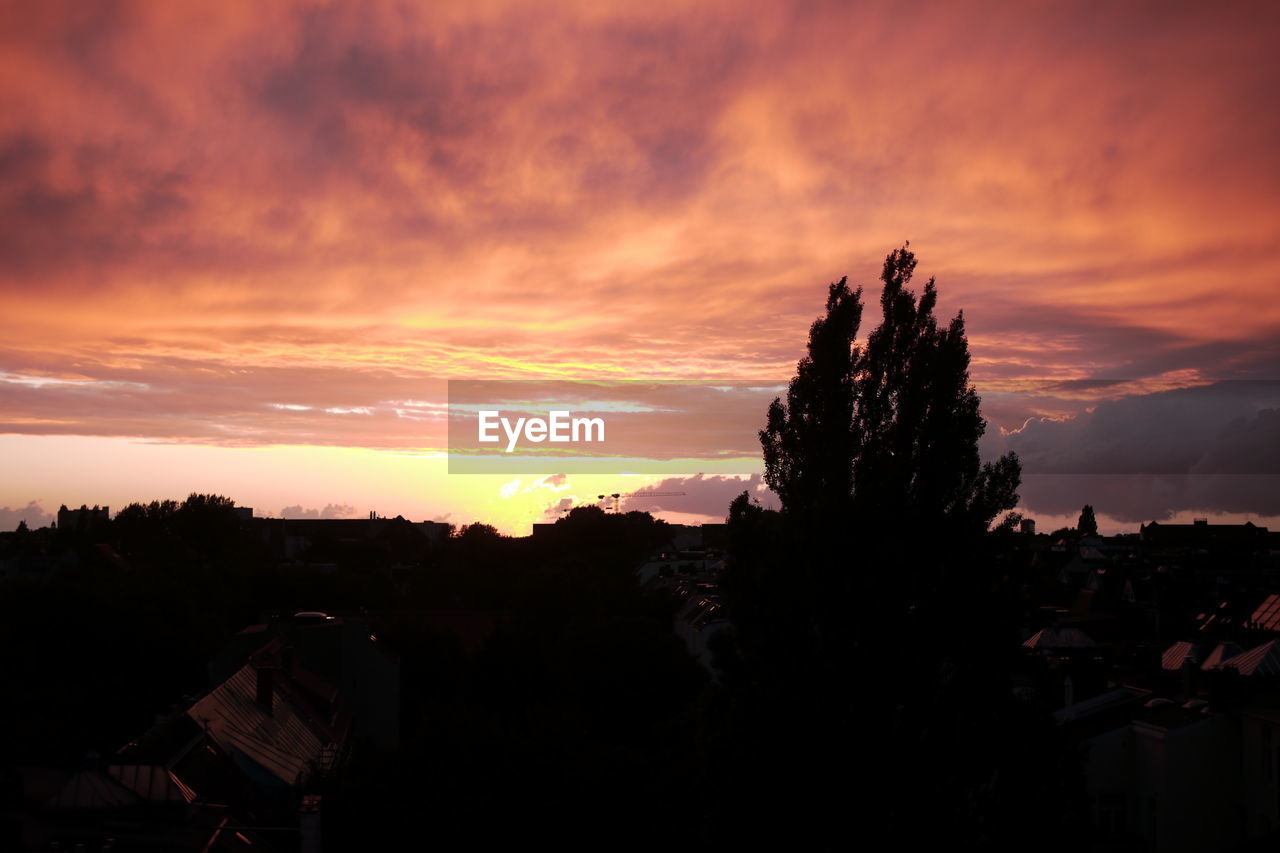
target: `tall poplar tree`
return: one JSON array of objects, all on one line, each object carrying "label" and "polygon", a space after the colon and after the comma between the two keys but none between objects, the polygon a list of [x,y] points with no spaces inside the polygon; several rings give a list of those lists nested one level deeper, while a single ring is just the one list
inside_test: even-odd
[{"label": "tall poplar tree", "polygon": [[[782,838],[804,826],[810,842],[827,843],[842,824],[869,821],[924,842],[944,839],[981,846],[1043,816],[1033,755],[1054,757],[1050,736],[1019,736],[1043,723],[1015,705],[1009,685],[1010,662],[1018,649],[1014,608],[1004,596],[986,553],[991,522],[1016,505],[1021,466],[1014,454],[983,464],[977,445],[986,427],[969,374],[970,358],[962,313],[942,324],[935,316],[938,294],[932,278],[918,295],[909,287],[917,260],[907,244],[887,255],[881,272],[880,324],[859,344],[863,294],[843,279],[829,286],[826,311],[810,328],[808,346],[785,397],[773,401],[760,434],[766,481],[781,499],[781,511],[770,513],[741,496],[729,508],[730,553],[722,588],[732,627],[717,643],[724,674],[724,771],[725,814],[786,816],[771,828]],[[847,768],[859,784],[831,785],[823,767]]]}]

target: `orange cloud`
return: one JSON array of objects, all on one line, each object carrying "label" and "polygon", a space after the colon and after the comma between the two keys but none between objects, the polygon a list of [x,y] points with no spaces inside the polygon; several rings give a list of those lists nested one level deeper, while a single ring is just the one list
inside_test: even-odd
[{"label": "orange cloud", "polygon": [[0,429],[13,434],[64,433],[207,443],[400,447],[420,436],[421,423],[360,413],[385,400],[440,401],[444,378],[558,376],[786,379],[831,279],[873,282],[882,255],[908,237],[938,278],[944,312],[966,309],[977,379],[1274,376],[1280,361],[1280,247],[1275,238],[1280,117],[1263,107],[1280,84],[1272,53],[1280,23],[1274,3],[1215,7],[1159,3],[1034,5],[657,3],[294,4],[22,3],[0,10],[0,375]]}]

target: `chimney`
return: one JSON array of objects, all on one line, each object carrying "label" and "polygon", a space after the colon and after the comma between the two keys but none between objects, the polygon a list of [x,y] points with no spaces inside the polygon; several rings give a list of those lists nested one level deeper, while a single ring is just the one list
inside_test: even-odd
[{"label": "chimney", "polygon": [[272,713],[272,700],[274,692],[274,685],[275,667],[261,664],[256,666],[256,693],[255,698],[260,707],[269,715]]},{"label": "chimney", "polygon": [[318,853],[322,850],[321,829],[321,814],[322,800],[320,795],[312,794],[303,796],[300,810],[299,829],[301,838],[300,849],[303,853]]}]

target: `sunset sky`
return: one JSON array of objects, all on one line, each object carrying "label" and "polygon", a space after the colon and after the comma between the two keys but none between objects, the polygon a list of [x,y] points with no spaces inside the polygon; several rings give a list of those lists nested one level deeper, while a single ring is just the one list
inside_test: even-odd
[{"label": "sunset sky", "polygon": [[[1043,523],[1071,519],[1088,498],[1113,533],[1153,518],[1243,517],[1280,527],[1280,109],[1280,5],[1272,3],[463,3],[220,3],[10,2],[0,5],[0,509],[0,529],[44,521],[61,504],[110,504],[217,491],[264,514],[390,515],[488,521],[517,534],[562,504],[658,483],[657,478],[448,476],[438,412],[449,378],[644,378],[788,380],[833,279],[873,286],[885,254],[909,240],[948,317],[963,307],[992,452],[1013,447],[1030,459],[1023,508]],[[721,517],[732,494],[760,483],[707,476],[661,483],[688,496],[651,507],[674,521]]]}]

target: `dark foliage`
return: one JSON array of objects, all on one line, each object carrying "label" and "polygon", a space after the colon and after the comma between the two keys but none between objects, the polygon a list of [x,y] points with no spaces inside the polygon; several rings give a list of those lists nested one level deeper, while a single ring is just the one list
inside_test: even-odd
[{"label": "dark foliage", "polygon": [[[432,838],[448,847],[492,847],[549,838],[570,849],[671,845],[673,836],[693,838],[702,819],[699,807],[662,807],[692,793],[696,787],[695,713],[706,676],[671,630],[674,603],[663,593],[640,590],[633,567],[666,538],[661,524],[644,513],[606,514],[593,507],[572,511],[542,538],[512,540],[471,524],[434,556],[432,565],[414,573],[400,613],[385,623],[380,635],[402,652],[407,728],[404,747],[393,755],[365,756],[334,782],[329,799],[334,815],[329,837],[344,850],[393,845],[421,828],[423,802],[432,804]],[[478,648],[466,648],[458,635],[433,624],[442,615],[492,621],[492,631]]]},{"label": "dark foliage", "polygon": [[741,496],[729,508],[730,565],[723,585],[732,625],[716,649],[726,675],[707,734],[721,793],[715,830],[743,841],[765,837],[821,847],[844,846],[850,825],[875,826],[900,843],[948,842],[949,846],[998,848],[1026,841],[1026,832],[1060,824],[1059,755],[1050,726],[1014,700],[1008,681],[1017,648],[1016,607],[991,551],[988,531],[996,517],[1016,505],[1021,466],[1013,455],[982,465],[976,447],[985,427],[968,375],[969,357],[962,315],[942,326],[933,318],[938,294],[931,278],[918,299],[908,287],[917,262],[906,246],[887,256],[881,278],[882,321],[861,346],[855,343],[861,316],[861,290],[851,291],[845,279],[830,286],[826,315],[815,322],[785,401],[775,400],[760,434],[768,483],[782,498],[781,512],[766,511]]},{"label": "dark foliage", "polygon": [[1082,509],[1076,527],[1078,533],[1082,536],[1088,536],[1092,537],[1098,535],[1098,530],[1096,517],[1094,509],[1091,505],[1085,504]]},{"label": "dark foliage", "polygon": [[[513,539],[479,524],[425,550],[392,536],[384,550],[354,549],[320,530],[305,565],[278,561],[225,497],[193,495],[184,500],[130,505],[107,525],[83,530],[22,530],[11,546],[57,559],[51,575],[0,583],[0,670],[6,675],[6,701],[0,704],[0,765],[78,767],[90,751],[106,756],[151,727],[156,715],[209,688],[206,665],[237,631],[270,615],[307,610],[366,614],[371,628],[401,660],[401,747],[386,753],[356,742],[347,763],[323,782],[327,849],[394,849],[421,833],[426,815],[433,841],[451,849],[554,837],[570,848],[593,847],[622,825],[634,845],[668,844],[672,835],[695,836],[702,810],[687,806],[646,818],[647,805],[690,796],[697,786],[696,713],[707,677],[672,631],[674,603],[667,594],[640,589],[634,567],[669,537],[664,525],[644,513],[610,514],[585,507],[560,520],[547,537]],[[391,518],[380,529],[395,532],[404,526]]]}]

